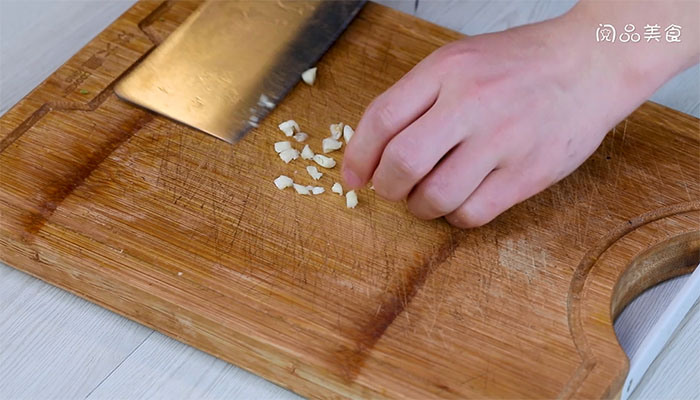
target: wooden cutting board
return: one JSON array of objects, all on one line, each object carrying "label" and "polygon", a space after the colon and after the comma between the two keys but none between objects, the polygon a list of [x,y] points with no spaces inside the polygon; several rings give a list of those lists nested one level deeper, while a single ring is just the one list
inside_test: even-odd
[{"label": "wooden cutting board", "polygon": [[[343,199],[331,193],[309,198],[275,188],[271,181],[281,173],[307,180],[302,160],[285,166],[271,148],[282,137],[276,123],[294,117],[311,136],[311,146],[318,149],[330,123],[341,121],[356,125],[366,104],[431,51],[461,35],[375,4],[370,3],[320,63],[317,86],[299,85],[257,130],[233,146],[121,101],[113,95],[112,85],[195,10],[196,2],[138,3],[0,119],[0,259],[15,267],[310,397],[507,398],[542,397],[612,397],[619,393],[628,363],[616,340],[611,323],[624,306],[643,289],[662,280],[690,271],[700,257],[700,137],[698,120],[649,102],[617,126],[589,161],[559,184],[509,211],[484,228],[467,231],[453,229],[443,221],[422,222],[408,215],[404,205],[384,202],[368,190],[361,191],[358,209],[346,210]],[[327,188],[340,177],[338,167],[321,178]]]}]

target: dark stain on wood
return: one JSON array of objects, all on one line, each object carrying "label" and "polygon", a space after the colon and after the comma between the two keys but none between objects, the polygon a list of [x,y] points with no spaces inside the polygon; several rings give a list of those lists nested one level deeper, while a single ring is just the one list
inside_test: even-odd
[{"label": "dark stain on wood", "polygon": [[355,348],[341,347],[336,353],[336,358],[334,364],[340,366],[342,378],[352,382],[358,375],[367,357],[372,349],[399,315],[403,313],[430,275],[434,272],[447,260],[451,257],[466,234],[463,230],[452,229],[446,242],[434,253],[426,258],[422,263],[406,268],[403,279],[396,281],[383,295],[377,312],[373,314],[371,318],[357,329],[358,336],[355,340]]},{"label": "dark stain on wood", "polygon": [[83,162],[78,164],[75,170],[58,180],[52,182],[44,188],[40,195],[42,199],[36,211],[29,213],[25,220],[25,241],[31,241],[31,237],[39,232],[60,204],[91,175],[93,171],[119,147],[154,118],[152,114],[144,111],[133,123],[131,127],[123,131],[117,131],[98,148]]}]

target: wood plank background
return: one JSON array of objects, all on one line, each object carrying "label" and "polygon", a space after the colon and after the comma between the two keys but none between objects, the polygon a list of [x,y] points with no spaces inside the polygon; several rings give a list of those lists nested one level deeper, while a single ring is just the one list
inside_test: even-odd
[{"label": "wood plank background", "polygon": [[[13,275],[9,273],[7,275],[2,277],[8,279],[3,279],[3,282],[8,282],[12,281],[12,277],[9,275]],[[17,308],[15,308],[15,311],[23,310],[22,306]],[[13,365],[17,365],[15,363],[19,362],[15,360],[14,359],[13,364]],[[26,278],[17,278],[21,281]],[[1,303],[4,304],[9,304],[9,299],[8,302]],[[100,374],[102,372],[97,371],[96,374]],[[50,390],[50,388],[46,388],[43,390]],[[16,272],[14,271],[10,271],[14,274]],[[115,376],[117,375],[113,374],[109,376]],[[22,285],[21,283],[18,287],[19,287],[23,286]],[[134,337],[138,337],[138,335],[134,335]],[[125,343],[129,343],[128,339]],[[130,359],[129,355],[128,357],[127,355],[127,359]],[[14,324],[10,325],[11,326],[17,323],[16,321]],[[31,279],[27,281],[31,282]],[[16,342],[12,342],[13,345]],[[0,388],[2,388],[2,385],[0,385]],[[100,391],[96,391],[97,394]],[[17,304],[22,304],[21,302]],[[26,283],[29,284],[31,284],[30,283]],[[22,275],[17,275],[20,276]],[[46,306],[41,306],[44,307]]]}]

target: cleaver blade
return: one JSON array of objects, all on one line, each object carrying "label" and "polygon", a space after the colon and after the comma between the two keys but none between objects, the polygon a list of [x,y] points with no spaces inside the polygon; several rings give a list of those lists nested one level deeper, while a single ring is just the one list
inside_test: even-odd
[{"label": "cleaver blade", "polygon": [[115,86],[115,92],[121,98],[234,144],[259,123],[284,97],[300,79],[302,72],[314,65],[340,35],[365,4],[365,0],[291,0],[211,0],[203,4],[161,44]]}]

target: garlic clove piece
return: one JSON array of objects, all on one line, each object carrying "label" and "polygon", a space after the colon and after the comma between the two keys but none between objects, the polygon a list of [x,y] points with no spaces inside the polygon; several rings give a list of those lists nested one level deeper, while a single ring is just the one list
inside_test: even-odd
[{"label": "garlic clove piece", "polygon": [[293,160],[296,160],[299,156],[299,151],[295,149],[291,148],[290,148],[279,153],[280,158],[287,164]]},{"label": "garlic clove piece", "polygon": [[317,67],[313,67],[313,68],[308,69],[301,74],[302,79],[305,83],[309,85],[313,85],[316,79],[317,71]]},{"label": "garlic clove piece", "polygon": [[293,180],[287,176],[283,175],[280,175],[279,177],[274,180],[274,183],[278,189],[282,190],[293,185]]},{"label": "garlic clove piece", "polygon": [[338,150],[342,147],[342,142],[331,137],[332,138],[327,138],[323,139],[322,144],[322,149],[324,153],[329,153]]},{"label": "garlic clove piece", "polygon": [[292,148],[291,145],[291,143],[287,141],[279,141],[281,142],[277,142],[274,144],[274,148],[277,153],[281,153],[281,152]]},{"label": "garlic clove piece", "polygon": [[258,105],[264,106],[265,107],[269,109],[274,109],[275,105],[275,103],[271,100],[270,100],[268,96],[264,94],[261,94],[258,101]]},{"label": "garlic clove piece", "polygon": [[286,136],[293,136],[295,132],[299,132],[300,130],[299,125],[293,120],[289,120],[279,124],[278,127],[281,131],[285,133]]},{"label": "garlic clove piece", "polygon": [[303,132],[299,132],[295,134],[294,133],[293,138],[298,142],[303,142],[307,140],[308,138],[308,134]]},{"label": "garlic clove piece", "polygon": [[349,208],[353,209],[357,206],[358,202],[358,199],[356,194],[354,190],[353,190],[346,192],[346,204],[347,208]]},{"label": "garlic clove piece", "polygon": [[333,139],[338,140],[341,138],[343,131],[344,124],[341,122],[339,123],[330,125],[330,130],[331,136]]},{"label": "garlic clove piece", "polygon": [[307,166],[306,169],[310,176],[315,180],[319,180],[323,175],[323,173],[319,172],[317,168],[314,166]]},{"label": "garlic clove piece", "polygon": [[310,190],[308,186],[298,184],[294,183],[293,186],[297,193],[300,194],[304,195],[308,195],[310,194]]},{"label": "garlic clove piece", "polygon": [[336,161],[333,158],[325,156],[319,154],[315,154],[317,155],[314,155],[313,159],[316,163],[322,167],[327,168],[329,169],[334,167],[336,165]]},{"label": "garlic clove piece", "polygon": [[308,160],[313,159],[314,155],[313,151],[310,148],[308,144],[307,145],[306,144],[302,150],[301,155],[301,156],[303,159]]},{"label": "garlic clove piece", "polygon": [[351,139],[355,132],[354,132],[353,128],[348,125],[345,125],[343,129],[343,136],[346,143],[347,145]]}]

